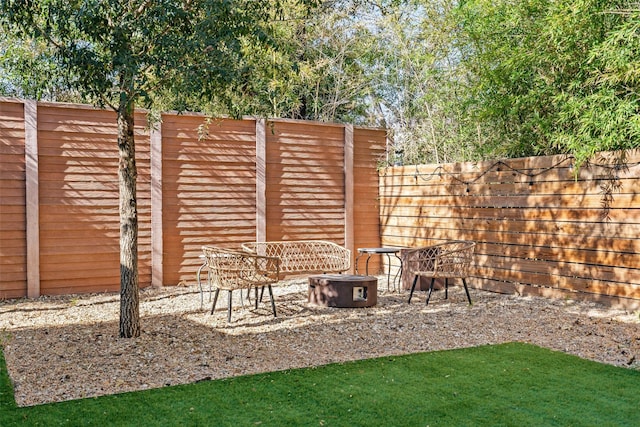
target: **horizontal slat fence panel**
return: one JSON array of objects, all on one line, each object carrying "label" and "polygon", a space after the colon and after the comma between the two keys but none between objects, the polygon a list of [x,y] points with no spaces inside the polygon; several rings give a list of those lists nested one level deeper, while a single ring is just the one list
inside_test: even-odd
[{"label": "horizontal slat fence panel", "polygon": [[[145,111],[136,112],[136,143],[140,286],[194,284],[202,244],[239,247],[242,242],[258,240],[321,239],[343,244],[379,245],[377,160],[385,150],[386,131],[348,127],[353,136],[353,168],[347,164],[347,126],[288,120],[222,119],[209,120],[205,115],[163,113],[160,122],[147,127]],[[0,106],[0,298],[88,292],[115,291],[119,289],[119,199],[116,113],[80,105],[29,102],[2,98]],[[345,194],[355,193],[354,207],[348,207]],[[350,209],[359,225],[347,224]],[[357,173],[349,190],[346,177]],[[351,229],[355,237],[346,237]]]},{"label": "horizontal slat fence panel", "polygon": [[11,102],[0,102],[0,299],[26,296],[27,288],[27,279],[26,260],[27,256],[26,235],[26,195],[24,108],[23,103]]},{"label": "horizontal slat fence panel", "polygon": [[[378,180],[378,166],[384,159],[386,152],[386,134],[382,133],[376,129],[354,129],[354,248],[364,248],[381,247],[380,232],[371,232],[380,230],[380,212]],[[378,273],[383,266],[383,258],[374,256],[369,261],[369,273]],[[359,260],[358,273],[365,274],[364,259]],[[354,261],[358,253],[352,255]]]},{"label": "horizontal slat fence panel", "polygon": [[[117,291],[120,283],[118,170],[116,117],[115,112],[56,104],[38,106],[38,138],[40,225],[40,291],[50,295],[71,293]],[[150,197],[149,140],[145,130],[146,118],[141,114],[136,116],[136,161],[138,170],[137,193],[139,224],[139,279],[141,284],[149,284],[151,271],[150,254]]]},{"label": "horizontal slat fence panel", "polygon": [[208,244],[226,247],[238,247],[242,242],[255,240],[256,212],[255,120],[222,120],[213,122],[206,126],[206,133],[202,133],[203,117],[198,115],[181,115],[163,114],[162,119],[163,185],[163,248],[164,284],[176,284],[182,281],[193,281],[195,271],[201,263],[199,259],[202,245]]},{"label": "horizontal slat fence panel", "polygon": [[383,170],[380,175],[382,244],[413,247],[431,244],[450,239],[467,239],[477,241],[476,266],[472,283],[481,288],[505,292],[596,300],[627,307],[640,307],[640,152],[627,152],[625,164],[616,167],[612,160],[620,153],[603,153],[610,163],[585,165],[575,174],[571,158],[564,156],[552,156],[489,162],[393,167]]},{"label": "horizontal slat fence panel", "polygon": [[266,234],[267,241],[294,240],[327,240],[344,245],[345,203],[344,144],[344,126],[334,125],[301,125],[295,122],[277,121],[266,124],[266,208],[268,220]]}]

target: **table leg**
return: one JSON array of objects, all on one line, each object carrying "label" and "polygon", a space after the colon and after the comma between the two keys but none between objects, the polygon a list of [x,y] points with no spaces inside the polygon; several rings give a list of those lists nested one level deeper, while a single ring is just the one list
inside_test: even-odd
[{"label": "table leg", "polygon": [[371,253],[369,253],[367,254],[366,267],[366,273],[364,273],[368,276],[369,275],[368,270],[368,266],[371,255]]},{"label": "table leg", "polygon": [[394,277],[394,291],[396,291],[396,279],[398,282],[398,286],[397,291],[400,292],[402,288],[402,277],[403,263],[402,258],[397,254],[399,253],[394,253],[395,257],[399,260],[400,265],[399,268]]},{"label": "table leg", "polygon": [[358,275],[358,262],[360,258],[363,254],[361,251],[356,258],[355,261],[355,274]]},{"label": "table leg", "polygon": [[[391,266],[390,255],[391,254],[387,253],[388,263],[388,268],[387,287],[387,291],[391,290],[390,289],[390,282]],[[395,289],[395,276],[394,278],[394,291]]]}]

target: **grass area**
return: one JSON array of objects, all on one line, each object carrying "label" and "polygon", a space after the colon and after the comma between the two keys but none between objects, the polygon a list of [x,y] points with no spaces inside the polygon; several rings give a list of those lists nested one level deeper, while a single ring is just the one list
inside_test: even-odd
[{"label": "grass area", "polygon": [[0,425],[52,426],[56,425],[217,426],[476,426],[636,426],[640,425],[640,371],[614,367],[522,343],[508,344],[382,358],[310,368],[268,373],[166,388],[21,408],[15,405],[4,359],[0,359]]}]

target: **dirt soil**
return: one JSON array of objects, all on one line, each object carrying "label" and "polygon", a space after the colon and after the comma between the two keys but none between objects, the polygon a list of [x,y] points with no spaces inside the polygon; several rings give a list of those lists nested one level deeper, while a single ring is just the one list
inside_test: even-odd
[{"label": "dirt soil", "polygon": [[141,337],[132,339],[118,338],[119,295],[115,294],[98,294],[6,301],[0,302],[0,343],[3,347],[9,373],[14,385],[16,402],[21,406],[125,392],[261,372],[313,366],[376,357],[516,341],[527,342],[600,362],[640,370],[640,313],[606,307],[593,303],[498,294],[471,289],[473,305],[469,306],[461,287],[450,288],[449,300],[445,300],[442,291],[435,292],[429,305],[425,306],[425,292],[417,292],[411,304],[407,304],[408,294],[379,289],[378,306],[358,309],[317,307],[307,303],[307,282],[299,279],[274,288],[278,317],[273,317],[267,297],[257,310],[246,304],[242,307],[238,291],[234,293],[233,322],[226,323],[226,299],[221,296],[214,316],[207,311],[209,295],[205,295],[205,309],[200,308],[200,295],[196,286],[152,288],[141,291]]}]

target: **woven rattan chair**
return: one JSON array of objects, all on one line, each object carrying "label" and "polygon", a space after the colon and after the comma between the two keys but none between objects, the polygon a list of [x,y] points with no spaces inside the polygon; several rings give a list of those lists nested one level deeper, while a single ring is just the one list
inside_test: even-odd
[{"label": "woven rattan chair", "polygon": [[[202,248],[209,275],[208,280],[215,291],[211,311],[213,315],[220,289],[228,291],[228,313],[227,320],[231,323],[232,303],[232,291],[237,290],[255,288],[257,293],[257,288],[267,286],[269,292],[273,314],[276,316],[276,309],[271,284],[277,281],[279,276],[279,259],[275,257],[261,256],[241,251],[237,251],[210,246],[203,246]],[[256,297],[255,304],[257,309],[258,298]]]},{"label": "woven rattan chair", "polygon": [[410,303],[419,277],[424,277],[431,278],[426,304],[428,305],[436,278],[445,278],[445,299],[448,299],[448,278],[461,278],[470,305],[472,303],[466,282],[470,266],[472,263],[475,246],[475,242],[469,241],[449,241],[431,246],[413,249],[406,251],[406,261],[403,268],[407,269],[414,278],[408,301]]}]

